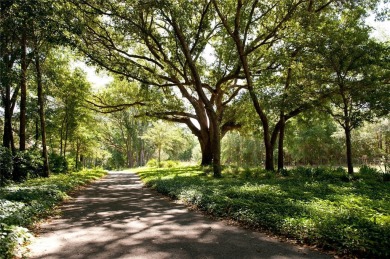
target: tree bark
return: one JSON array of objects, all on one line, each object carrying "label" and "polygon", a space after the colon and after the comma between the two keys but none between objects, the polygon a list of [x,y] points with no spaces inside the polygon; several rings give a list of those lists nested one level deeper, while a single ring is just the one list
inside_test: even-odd
[{"label": "tree bark", "polygon": [[221,161],[221,143],[220,130],[218,124],[214,122],[213,129],[212,141],[213,159],[213,175],[215,178],[219,178],[222,176]]},{"label": "tree bark", "polygon": [[349,127],[345,127],[344,130],[345,130],[346,142],[346,152],[347,160],[348,174],[352,175],[354,172],[353,168],[352,155],[352,147],[351,134],[351,130]]},{"label": "tree bark", "polygon": [[37,75],[38,94],[38,98],[39,114],[41,131],[42,147],[43,169],[42,176],[45,177],[49,177],[50,173],[48,158],[47,148],[46,133],[46,126],[45,122],[44,103],[43,90],[42,81],[42,76],[40,62],[38,55],[35,59],[35,63]]},{"label": "tree bark", "polygon": [[280,117],[281,122],[279,132],[278,152],[278,170],[279,172],[283,170],[284,168],[284,154],[283,150],[284,146],[285,125],[284,115],[282,111]]},{"label": "tree bark", "polygon": [[[287,75],[284,90],[281,106],[280,117],[279,121],[280,121],[279,135],[278,152],[278,170],[279,172],[283,170],[284,168],[284,150],[283,152],[284,145],[285,127],[286,123],[285,114],[285,105],[286,105],[285,101],[287,98],[287,92],[290,86],[290,84],[292,76],[292,72],[291,63],[290,66],[287,71]],[[292,54],[291,58],[295,58],[298,54],[300,49],[296,49]]]},{"label": "tree bark", "polygon": [[158,167],[160,167],[161,163],[160,165],[161,161],[161,147],[158,147]]},{"label": "tree bark", "polygon": [[79,152],[80,146],[79,139],[77,139],[76,144],[76,150],[75,161],[75,165],[76,171],[78,171],[79,163]]},{"label": "tree bark", "polygon": [[209,140],[205,140],[198,138],[200,143],[202,159],[201,162],[201,166],[211,166],[213,161],[213,153],[212,146]]},{"label": "tree bark", "polygon": [[[3,97],[4,111],[4,123],[3,142],[3,146],[11,149],[12,147],[12,124],[11,103],[11,87],[10,85],[8,73],[6,73],[10,71],[4,69],[4,71],[1,71],[1,78],[3,86],[5,89],[5,96]],[[5,59],[7,58],[3,58],[3,60]]]},{"label": "tree bark", "polygon": [[27,94],[27,82],[26,78],[27,68],[27,59],[26,55],[27,49],[27,37],[25,29],[25,25],[22,33],[21,44],[21,70],[20,87],[21,91],[20,102],[20,114],[19,143],[19,147],[20,151],[22,151],[26,149],[26,110],[27,102],[26,104]]},{"label": "tree bark", "polygon": [[63,157],[66,158],[67,141],[68,139],[69,126],[68,119],[68,114],[66,111],[65,126],[65,135],[63,141],[64,141],[63,148]]},{"label": "tree bark", "polygon": [[265,170],[270,171],[274,171],[274,164],[273,145],[270,144],[272,143],[267,142],[269,143],[265,143],[265,151],[266,155],[265,160]]}]

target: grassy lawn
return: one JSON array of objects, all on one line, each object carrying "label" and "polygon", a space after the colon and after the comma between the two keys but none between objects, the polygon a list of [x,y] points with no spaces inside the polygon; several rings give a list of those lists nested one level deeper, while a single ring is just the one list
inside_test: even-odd
[{"label": "grassy lawn", "polygon": [[156,190],[173,198],[183,200],[217,217],[228,217],[249,225],[269,230],[274,233],[295,239],[300,242],[334,250],[341,254],[351,254],[359,256],[380,257],[390,257],[390,182],[384,182],[381,175],[370,170],[358,174],[352,179],[346,175],[343,169],[318,169],[299,168],[285,172],[278,176],[261,170],[249,169],[225,168],[222,179],[216,179],[205,173],[198,167],[184,167],[163,169],[149,168],[140,168],[137,172],[145,183]]},{"label": "grassy lawn", "polygon": [[21,184],[5,186],[0,188],[0,258],[13,258],[13,255],[18,252],[18,248],[30,240],[31,234],[27,228],[37,221],[46,217],[52,213],[56,205],[68,197],[68,193],[92,181],[100,178],[107,173],[100,170],[86,170],[76,173],[53,175],[49,178],[38,178],[29,180]]}]

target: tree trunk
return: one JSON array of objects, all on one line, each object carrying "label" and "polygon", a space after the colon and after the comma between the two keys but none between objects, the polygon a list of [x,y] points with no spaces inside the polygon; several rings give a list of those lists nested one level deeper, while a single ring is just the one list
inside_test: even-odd
[{"label": "tree trunk", "polygon": [[63,157],[66,158],[67,141],[68,139],[69,126],[68,119],[68,113],[66,113],[65,126],[65,133],[64,142],[63,153]]},{"label": "tree trunk", "polygon": [[213,157],[213,175],[215,178],[219,178],[222,176],[221,163],[221,144],[220,131],[218,126],[217,125],[213,131],[212,143]]},{"label": "tree trunk", "polygon": [[2,83],[5,88],[5,96],[3,97],[4,109],[4,123],[3,142],[3,146],[11,149],[12,147],[12,123],[11,102],[11,88],[8,75],[7,72],[9,71],[1,71],[1,77]]},{"label": "tree trunk", "polygon": [[274,171],[274,166],[273,145],[269,142],[267,143],[265,143],[265,156],[266,154],[265,161],[265,170],[270,171]]},{"label": "tree trunk", "polygon": [[346,152],[347,160],[348,174],[352,175],[354,172],[353,167],[352,156],[352,152],[351,135],[351,130],[349,127],[345,127],[344,130],[345,130],[346,142]]},{"label": "tree trunk", "polygon": [[64,155],[63,154],[63,150],[64,134],[66,115],[67,117],[66,113],[64,117],[65,118],[63,118],[60,130],[60,156]]},{"label": "tree trunk", "polygon": [[221,159],[221,139],[217,137],[216,137],[213,142],[213,147],[214,151],[213,158],[213,173],[215,178],[219,178],[222,176]]},{"label": "tree trunk", "polygon": [[75,161],[75,165],[76,171],[78,171],[79,163],[79,148],[80,146],[79,141],[77,138],[76,145],[76,152]]},{"label": "tree trunk", "polygon": [[211,166],[213,162],[213,152],[211,143],[207,139],[207,141],[199,139],[199,143],[200,143],[202,159],[201,162],[201,166]]},{"label": "tree trunk", "polygon": [[[39,118],[35,117],[35,145],[33,146],[37,147],[39,139]],[[38,106],[39,104],[39,99],[38,101]]]},{"label": "tree trunk", "polygon": [[160,167],[161,157],[161,147],[158,147],[158,167]]},{"label": "tree trunk", "polygon": [[[292,70],[291,65],[288,69],[287,74],[284,90],[281,106],[280,117],[279,139],[278,148],[278,170],[279,172],[283,170],[284,168],[284,150],[283,152],[284,146],[285,126],[286,125],[285,114],[285,101],[287,97],[287,92],[290,87],[291,78],[292,76]],[[297,50],[292,53],[292,58],[297,57],[295,56],[299,53],[299,49],[295,49]]]},{"label": "tree trunk", "polygon": [[263,141],[264,139],[266,157],[265,158],[265,170],[274,171],[273,150],[273,146],[271,142],[269,131],[269,122],[267,117],[263,109],[260,104],[253,87],[253,82],[249,65],[244,49],[243,42],[242,44],[241,40],[238,35],[234,35],[233,39],[234,39],[243,69],[247,83],[247,88],[249,92],[250,96],[256,112],[261,120],[263,127]]},{"label": "tree trunk", "polygon": [[[87,159],[86,160],[83,154],[80,154],[79,156],[79,160],[82,167],[83,168],[85,168],[86,167]],[[91,166],[92,165],[92,161],[90,161]],[[95,168],[96,166],[96,161],[95,163]]]},{"label": "tree trunk", "polygon": [[131,136],[128,136],[128,148],[127,152],[128,162],[128,166],[129,168],[133,168],[134,167],[133,150],[132,150],[133,148]]},{"label": "tree trunk", "polygon": [[27,37],[26,32],[24,29],[22,33],[21,46],[21,76],[20,87],[21,91],[20,102],[20,119],[19,142],[19,147],[20,151],[22,151],[26,149],[26,110],[27,102],[26,104],[27,94],[27,84],[26,80],[27,64],[27,59],[26,55],[27,49]]},{"label": "tree trunk", "polygon": [[281,113],[280,120],[281,120],[281,124],[279,132],[278,152],[278,171],[282,171],[284,168],[284,154],[283,150],[284,146],[285,125],[284,115],[282,111]]},{"label": "tree trunk", "polygon": [[38,94],[38,98],[39,114],[41,131],[42,147],[42,156],[44,164],[43,165],[43,171],[42,176],[45,177],[49,177],[50,173],[48,158],[47,148],[46,137],[46,126],[45,122],[44,103],[43,91],[42,80],[42,76],[39,58],[38,55],[35,59],[35,63],[37,75]]}]

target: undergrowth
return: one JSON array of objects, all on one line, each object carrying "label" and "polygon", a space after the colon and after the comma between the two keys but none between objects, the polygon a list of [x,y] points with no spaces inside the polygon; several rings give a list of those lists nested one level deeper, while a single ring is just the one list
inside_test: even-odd
[{"label": "undergrowth", "polygon": [[300,242],[334,250],[340,254],[374,257],[390,257],[390,184],[377,171],[366,168],[361,172],[351,177],[341,168],[296,168],[292,170],[286,170],[277,174],[253,168],[224,168],[222,179],[216,179],[202,170],[198,167],[184,167],[182,168],[154,169],[148,168],[140,169],[138,173],[145,183],[158,191],[175,199],[180,199],[197,207],[215,216],[230,218],[257,228],[267,229],[277,234],[296,239]]},{"label": "undergrowth", "polygon": [[37,178],[29,180],[21,184],[10,185],[5,187],[0,187],[0,258],[12,258],[17,254],[20,247],[28,242],[32,236],[28,229],[35,222],[50,215],[54,211],[54,207],[60,202],[68,197],[68,193],[74,190],[78,187],[84,185],[105,175],[106,172],[99,170],[85,170],[76,173],[52,175],[50,178]]}]

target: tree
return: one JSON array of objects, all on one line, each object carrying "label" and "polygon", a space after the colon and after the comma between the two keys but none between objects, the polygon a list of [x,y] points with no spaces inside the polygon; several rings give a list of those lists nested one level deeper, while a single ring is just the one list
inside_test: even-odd
[{"label": "tree", "polygon": [[[1,6],[1,30],[2,38],[1,42],[2,68],[2,85],[1,90],[5,111],[5,117],[3,141],[3,145],[12,149],[14,155],[16,154],[16,150],[13,138],[12,129],[12,118],[15,107],[19,105],[19,150],[24,152],[28,147],[28,116],[33,113],[27,109],[29,94],[34,90],[26,86],[33,83],[28,76],[30,64],[36,65],[36,74],[38,93],[43,94],[40,68],[45,55],[45,51],[58,42],[60,28],[57,21],[56,17],[59,5],[49,1],[25,0],[15,0],[13,1],[2,1]],[[42,138],[42,156],[44,163],[44,170],[43,175],[49,175],[47,152],[44,137],[44,113],[43,100],[43,96],[38,96],[40,110],[39,115],[40,115]],[[14,174],[15,179],[20,178],[18,169],[16,166]],[[36,135],[40,129],[37,125]],[[16,102],[20,95],[20,103]]]},{"label": "tree", "polygon": [[[352,143],[351,134],[352,130],[358,127],[366,120],[371,120],[374,114],[376,102],[371,103],[376,97],[381,100],[382,96],[388,96],[388,86],[386,90],[386,81],[389,77],[390,68],[386,59],[388,51],[381,43],[376,42],[369,38],[369,29],[362,24],[361,19],[361,13],[357,12],[346,12],[341,15],[340,20],[335,22],[332,27],[328,27],[327,31],[322,33],[328,38],[318,37],[323,43],[318,45],[318,49],[324,65],[328,70],[329,81],[325,86],[335,89],[331,99],[331,105],[328,111],[344,130],[346,145],[346,154],[348,170],[348,174],[353,174],[352,149]],[[386,113],[382,108],[381,113]]]},{"label": "tree", "polygon": [[290,158],[293,165],[339,165],[339,159],[342,154],[340,150],[340,144],[334,136],[337,131],[337,126],[330,115],[322,112],[323,111],[311,111],[305,112],[291,120],[289,125],[286,130],[286,155]]},{"label": "tree", "polygon": [[[236,63],[234,58],[225,47],[231,45],[231,41],[218,35],[219,22],[215,20],[210,1],[181,2],[171,1],[159,1],[143,3],[131,2],[121,3],[114,1],[108,4],[100,1],[73,1],[78,11],[83,13],[85,19],[81,23],[69,24],[71,28],[76,28],[73,44],[94,63],[128,79],[138,81],[142,86],[162,95],[162,100],[167,101],[165,109],[149,112],[148,116],[185,124],[198,139],[202,150],[202,165],[213,164],[215,177],[219,177],[221,173],[220,159],[221,137],[229,130],[238,126],[235,122],[234,117],[226,118],[224,114],[232,100],[238,95],[245,86],[239,83],[237,79],[240,73],[240,65]],[[216,62],[207,62],[207,48],[211,48]],[[219,40],[226,42],[223,50]]]},{"label": "tree", "polygon": [[149,143],[155,147],[157,151],[158,165],[160,166],[162,152],[164,151],[166,152],[173,151],[175,147],[182,147],[186,142],[181,133],[179,128],[176,127],[167,123],[159,121],[152,123],[152,127],[148,128],[144,135],[141,137]]},{"label": "tree", "polygon": [[19,51],[17,42],[18,38],[16,27],[14,22],[15,14],[14,1],[2,1],[0,4],[1,11],[0,12],[1,17],[0,21],[1,37],[0,45],[1,57],[0,69],[1,91],[2,102],[4,109],[4,123],[3,146],[10,149],[15,153],[15,148],[12,130],[12,117],[19,89],[17,86],[12,94],[12,87],[16,81],[16,74],[14,70],[15,63],[17,59]]},{"label": "tree", "polygon": [[[282,135],[285,122],[290,118],[298,114],[309,107],[308,103],[303,104],[288,113],[283,109],[280,112],[280,119],[276,124],[272,132],[270,118],[267,114],[265,105],[257,94],[256,87],[256,79],[264,72],[282,64],[285,66],[287,72],[285,80],[284,88],[288,90],[290,82],[291,72],[289,64],[284,64],[279,60],[275,62],[266,58],[272,50],[283,44],[286,39],[285,36],[289,34],[288,30],[291,24],[298,23],[300,29],[296,34],[304,33],[302,29],[306,29],[305,24],[309,24],[314,21],[315,15],[322,12],[330,6],[333,1],[287,1],[283,2],[279,1],[275,1],[261,2],[256,0],[243,2],[239,0],[235,3],[224,4],[220,1],[212,0],[213,4],[227,34],[232,39],[234,43],[236,54],[242,67],[247,86],[248,91],[257,115],[261,121],[263,129],[263,139],[265,146],[265,170],[274,170],[273,154],[274,146],[280,130],[282,129]],[[292,50],[290,57],[293,58],[299,52],[299,47]],[[283,148],[281,145],[280,149],[282,153]],[[283,141],[283,134],[280,140]],[[302,19],[302,17],[307,17],[307,19]]]}]

